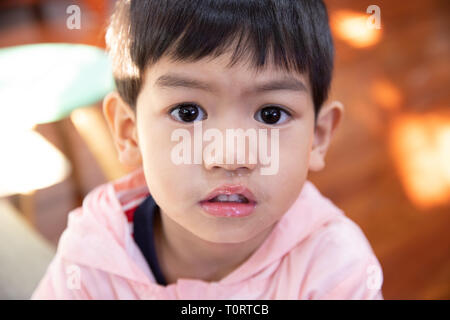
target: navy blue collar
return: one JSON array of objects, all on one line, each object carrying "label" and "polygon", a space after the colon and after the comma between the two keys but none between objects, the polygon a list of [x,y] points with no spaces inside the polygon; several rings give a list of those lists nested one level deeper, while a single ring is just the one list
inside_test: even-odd
[{"label": "navy blue collar", "polygon": [[166,281],[161,271],[157,258],[154,241],[154,227],[155,217],[160,214],[158,205],[155,202],[153,198],[149,195],[139,206],[134,212],[133,227],[134,239],[144,256],[158,284],[163,285],[167,285]]}]

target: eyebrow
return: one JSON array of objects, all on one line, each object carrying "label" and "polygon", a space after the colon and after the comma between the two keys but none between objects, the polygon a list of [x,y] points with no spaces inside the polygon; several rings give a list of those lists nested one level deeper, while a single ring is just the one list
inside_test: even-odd
[{"label": "eyebrow", "polygon": [[[214,89],[207,83],[197,80],[174,74],[166,74],[161,76],[155,81],[155,85],[161,88],[175,88],[180,87],[185,88],[205,90],[205,91],[214,92]],[[282,90],[306,92],[308,91],[305,84],[301,80],[291,77],[281,77],[283,78],[268,81],[261,84],[257,85],[250,90],[250,92],[259,93],[273,91],[278,91]]]}]

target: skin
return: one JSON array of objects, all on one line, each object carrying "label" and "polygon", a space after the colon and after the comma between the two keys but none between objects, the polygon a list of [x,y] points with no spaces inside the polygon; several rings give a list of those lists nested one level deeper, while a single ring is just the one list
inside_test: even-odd
[{"label": "skin", "polygon": [[[165,57],[147,69],[144,74],[144,81],[138,98],[135,112],[120,97],[117,92],[112,92],[104,99],[103,111],[116,145],[121,163],[130,166],[143,166],[146,182],[153,197],[160,208],[161,216],[155,223],[155,246],[162,271],[168,283],[174,283],[180,278],[193,278],[208,281],[218,281],[237,268],[262,244],[278,221],[298,197],[307,178],[308,172],[322,170],[325,164],[325,156],[331,139],[342,118],[344,106],[336,100],[323,105],[314,126],[314,110],[310,86],[306,76],[282,71],[270,65],[260,72],[256,72],[243,61],[232,67],[227,67],[231,55],[226,53],[216,58],[206,59],[195,62],[174,62]],[[171,133],[178,128],[186,128],[193,135],[193,123],[180,123],[169,114],[171,108],[183,102],[195,102],[203,108],[208,118],[202,122],[203,132],[209,128],[217,128],[225,135],[225,129],[249,128],[262,129],[279,128],[279,169],[276,175],[260,175],[260,164],[220,164],[211,159],[205,159],[203,164],[189,164],[175,165],[170,158],[171,150],[179,142],[171,141]],[[258,203],[250,216],[237,218],[217,217],[206,214],[198,204],[213,190],[224,183],[243,184],[252,191]],[[155,84],[157,77],[169,73],[176,73],[208,83],[215,90],[209,91],[196,88],[161,88]],[[304,83],[306,91],[280,90],[252,94],[251,89],[257,84],[277,78],[283,75],[294,77]],[[285,123],[273,125],[258,122],[254,117],[260,108],[269,104],[285,107],[292,114]]]}]

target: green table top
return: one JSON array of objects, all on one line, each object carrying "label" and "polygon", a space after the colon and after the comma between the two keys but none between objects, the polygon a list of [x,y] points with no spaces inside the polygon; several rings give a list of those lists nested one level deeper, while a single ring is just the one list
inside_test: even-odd
[{"label": "green table top", "polygon": [[98,102],[110,91],[114,89],[114,84],[110,62],[104,50],[92,46],[77,44],[53,43],[25,45],[0,49],[0,118],[4,121],[12,122],[20,126],[27,126],[59,120],[69,115],[73,109]]}]

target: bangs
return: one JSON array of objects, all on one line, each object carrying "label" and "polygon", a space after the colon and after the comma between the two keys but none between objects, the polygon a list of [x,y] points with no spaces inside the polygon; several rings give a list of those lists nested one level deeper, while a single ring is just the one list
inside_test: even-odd
[{"label": "bangs", "polygon": [[[243,60],[249,63],[250,67],[258,71],[269,64],[286,71],[307,74],[311,85],[314,104],[317,109],[325,100],[331,79],[334,51],[329,29],[326,9],[321,1],[265,0],[188,0],[181,1],[171,0],[160,0],[158,1],[124,1],[128,6],[129,29],[122,29],[122,33],[128,32],[129,46],[122,54],[128,50],[131,65],[126,69],[138,71],[133,75],[128,73],[128,79],[138,76],[150,65],[157,63],[161,57],[167,56],[174,61],[192,62],[208,57],[214,58],[231,51],[230,67]],[[120,69],[124,71],[123,64]]]}]

